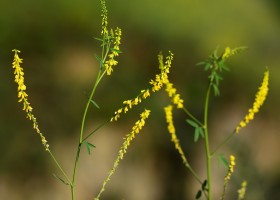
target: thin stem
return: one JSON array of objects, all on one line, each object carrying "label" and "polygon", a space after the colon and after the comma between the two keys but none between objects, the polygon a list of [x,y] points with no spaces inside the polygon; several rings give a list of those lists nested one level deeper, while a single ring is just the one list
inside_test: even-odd
[{"label": "thin stem", "polygon": [[70,180],[62,168],[58,162],[55,157],[49,149],[48,152],[51,156],[53,160],[60,170],[66,179],[68,184],[71,185],[71,181]]},{"label": "thin stem", "polygon": [[188,162],[185,162],[185,165],[190,171],[196,180],[201,184],[203,183],[200,179],[198,175],[189,164]]},{"label": "thin stem", "polygon": [[206,96],[204,112],[204,124],[205,142],[206,157],[207,161],[207,174],[208,192],[208,200],[209,200],[213,199],[211,197],[212,190],[211,192],[211,157],[209,144],[208,129],[208,115],[209,101],[212,84],[212,82],[209,83],[211,84],[209,84]]},{"label": "thin stem", "polygon": [[183,107],[183,109],[187,115],[202,127],[204,127],[204,124],[200,122],[197,118],[193,116],[187,108]]},{"label": "thin stem", "polygon": [[82,141],[82,143],[85,141],[92,135],[101,128],[109,122],[110,122],[110,119],[101,124],[86,136]]},{"label": "thin stem", "polygon": [[223,146],[235,135],[235,132],[232,132],[232,133],[228,135],[226,139],[215,148],[215,150],[211,153],[211,157],[212,156]]},{"label": "thin stem", "polygon": [[[77,171],[79,160],[80,152],[83,141],[86,141],[83,138],[85,123],[90,103],[92,99],[98,85],[105,74],[106,72],[106,70],[103,71],[103,64],[105,61],[109,52],[111,43],[109,42],[106,45],[105,43],[105,35],[103,36],[102,51],[102,59],[100,63],[99,71],[95,82],[89,97],[85,108],[81,124],[80,137],[78,147],[76,154],[76,157],[74,167],[72,180],[71,187],[72,200],[76,199],[75,198],[75,184]],[[90,135],[86,137],[86,139],[91,135],[94,133],[90,133]]]}]

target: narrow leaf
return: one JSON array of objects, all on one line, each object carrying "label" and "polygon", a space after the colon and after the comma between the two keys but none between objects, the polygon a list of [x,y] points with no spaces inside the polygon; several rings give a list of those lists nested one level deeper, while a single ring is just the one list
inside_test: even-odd
[{"label": "narrow leaf", "polygon": [[94,37],[94,39],[102,42],[104,41],[100,38]]},{"label": "narrow leaf", "polygon": [[195,130],[194,138],[194,142],[197,142],[199,138],[200,133],[199,132],[199,127],[196,127]]},{"label": "narrow leaf", "polygon": [[208,181],[207,183],[207,179],[203,181],[205,182],[202,183],[202,190],[204,191],[208,191],[207,187]]},{"label": "narrow leaf", "polygon": [[219,162],[220,162],[225,166],[228,168],[229,167],[229,163],[227,159],[225,158],[223,154],[219,154]]},{"label": "narrow leaf", "polygon": [[213,87],[215,96],[219,96],[220,94],[220,92],[217,85],[215,84],[213,84]]},{"label": "narrow leaf", "polygon": [[89,156],[91,152],[91,148],[95,148],[96,147],[92,144],[88,142],[84,143],[86,144],[86,146]]},{"label": "narrow leaf", "polygon": [[205,137],[203,129],[204,128],[198,127],[197,130],[198,128],[199,136],[200,134],[202,138],[206,138]]},{"label": "narrow leaf", "polygon": [[195,66],[204,65],[207,63],[203,61],[195,64],[197,65]]},{"label": "narrow leaf", "polygon": [[191,126],[195,128],[199,127],[199,125],[194,121],[189,119],[185,120],[187,121],[187,123],[191,125]]},{"label": "narrow leaf", "polygon": [[63,184],[68,185],[70,184],[68,183],[59,177],[55,174],[53,172],[53,176],[58,180],[62,182]]},{"label": "narrow leaf", "polygon": [[100,109],[99,105],[94,101],[92,100],[89,101],[97,108]]},{"label": "narrow leaf", "polygon": [[111,52],[112,51],[119,53],[123,53],[121,50],[117,49],[111,48]]},{"label": "narrow leaf", "polygon": [[196,195],[195,198],[195,199],[199,199],[201,197],[202,193],[202,192],[203,191],[199,190]]}]

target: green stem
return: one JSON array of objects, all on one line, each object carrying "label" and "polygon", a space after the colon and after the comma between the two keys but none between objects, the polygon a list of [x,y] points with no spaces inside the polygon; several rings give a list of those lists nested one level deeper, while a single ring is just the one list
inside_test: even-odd
[{"label": "green stem", "polygon": [[86,136],[82,141],[82,143],[85,141],[98,130],[108,123],[109,121],[110,123],[110,119],[105,122],[101,124]]},{"label": "green stem", "polygon": [[212,156],[223,146],[235,135],[235,132],[232,132],[232,133],[228,135],[226,139],[215,148],[215,150],[211,153],[211,157]]},{"label": "green stem", "polygon": [[[105,74],[106,72],[106,70],[103,71],[103,64],[105,61],[110,50],[110,42],[107,43],[106,47],[105,46],[105,42],[103,42],[102,47],[102,61],[100,62],[100,66],[98,74],[95,82],[89,97],[85,108],[81,124],[80,137],[78,147],[76,154],[75,164],[74,165],[73,176],[72,180],[71,187],[72,200],[76,199],[75,198],[75,184],[77,171],[79,160],[80,152],[82,144],[85,139],[83,139],[84,130],[85,124],[85,122],[87,115],[90,103],[92,99],[98,85]],[[103,38],[103,41],[105,41],[105,35]],[[92,135],[93,133],[89,134]],[[85,137],[88,138],[89,136]],[[106,48],[106,52],[105,49],[105,47]]]},{"label": "green stem", "polygon": [[183,109],[188,116],[202,127],[204,127],[204,124],[200,122],[197,118],[193,116],[187,108],[183,107]]},{"label": "green stem", "polygon": [[190,163],[186,162],[185,165],[190,171],[196,180],[202,185],[203,182],[202,182],[197,174],[189,164]]},{"label": "green stem", "polygon": [[204,112],[204,124],[205,142],[206,157],[207,161],[207,173],[208,191],[208,200],[210,200],[212,199],[211,194],[212,193],[211,188],[211,156],[209,144],[208,129],[208,115],[209,101],[212,84],[212,82],[209,83],[211,84],[209,84],[206,96]]},{"label": "green stem", "polygon": [[51,156],[53,160],[60,170],[66,179],[68,184],[71,185],[71,181],[70,180],[62,168],[58,162],[55,157],[49,149],[48,152]]}]

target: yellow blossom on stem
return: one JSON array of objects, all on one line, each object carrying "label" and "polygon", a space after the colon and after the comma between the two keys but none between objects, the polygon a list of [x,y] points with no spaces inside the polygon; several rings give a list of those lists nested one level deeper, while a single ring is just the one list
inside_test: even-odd
[{"label": "yellow blossom on stem", "polygon": [[248,48],[246,47],[239,47],[232,49],[230,47],[226,47],[223,54],[222,53],[222,58],[223,60],[227,59],[232,56],[235,55],[240,52]]},{"label": "yellow blossom on stem", "polygon": [[[150,83],[152,86],[151,91],[154,92],[159,91],[167,81],[168,82],[168,76],[169,70],[171,66],[171,62],[173,58],[173,54],[169,51],[169,56],[166,57],[166,61],[164,63],[163,61],[163,57],[161,53],[158,56],[159,64],[159,68],[161,71],[161,73],[156,75],[155,80],[151,80]],[[135,98],[133,99],[123,101],[123,107],[119,109],[115,112],[113,117],[109,120],[112,122],[113,121],[117,121],[120,117],[122,113],[125,113],[129,111],[133,106],[137,105],[143,101],[141,100],[148,98],[150,95],[150,89],[144,89],[146,90],[141,90],[140,94]],[[178,108],[181,108],[183,102],[180,98],[180,96],[176,95],[173,99],[173,103],[177,105]]]},{"label": "yellow blossom on stem", "polygon": [[140,118],[135,124],[132,128],[132,130],[129,134],[128,133],[124,139],[123,145],[119,151],[118,156],[114,163],[113,167],[110,171],[106,179],[103,183],[102,187],[98,195],[95,199],[95,200],[99,200],[99,199],[101,195],[105,190],[106,185],[109,181],[111,177],[114,173],[118,166],[120,162],[124,157],[130,144],[132,141],[144,126],[145,124],[146,119],[149,117],[151,111],[145,109],[145,111],[140,114]]},{"label": "yellow blossom on stem", "polygon": [[117,65],[118,63],[119,62],[115,60],[115,57],[119,55],[120,50],[121,38],[121,33],[122,33],[120,28],[116,28],[115,33],[111,32],[113,33],[111,34],[114,39],[114,45],[112,49],[111,48],[111,52],[108,56],[109,59],[105,61],[104,65],[107,73],[107,75],[111,75],[112,71],[113,71],[113,67]]},{"label": "yellow blossom on stem", "polygon": [[225,195],[225,192],[227,187],[232,174],[234,171],[234,166],[236,165],[235,160],[235,156],[231,155],[230,156],[230,162],[228,168],[229,166],[227,174],[224,179],[224,185],[223,192],[220,199],[223,200]]},{"label": "yellow blossom on stem", "polygon": [[188,165],[188,163],[184,153],[182,149],[178,137],[177,139],[176,130],[173,123],[173,115],[172,113],[173,107],[174,106],[170,105],[164,108],[166,119],[166,121],[168,125],[167,127],[171,137],[171,141],[174,143],[175,147],[179,153],[182,159],[184,164],[187,165]]},{"label": "yellow blossom on stem", "polygon": [[177,106],[177,108],[181,108],[185,107],[183,105],[184,100],[180,98],[180,94],[176,93],[177,90],[174,88],[172,82],[171,84],[167,78],[164,83],[166,86],[166,91],[168,94],[168,96],[173,100],[171,100],[173,104]]},{"label": "yellow blossom on stem", "polygon": [[150,81],[150,84],[153,86],[152,89],[153,92],[159,91],[163,86],[163,85],[168,79],[168,74],[171,67],[171,65],[173,58],[174,54],[170,51],[169,52],[169,56],[166,57],[166,60],[164,64],[163,63],[163,57],[161,53],[158,56],[159,63],[159,67],[161,71],[161,73],[156,75],[155,79]]},{"label": "yellow blossom on stem", "polygon": [[13,69],[14,67],[15,81],[18,85],[18,102],[22,102],[23,106],[23,110],[26,112],[27,116],[27,118],[33,122],[33,127],[39,135],[41,139],[41,141],[46,151],[49,151],[49,146],[46,139],[45,138],[41,132],[38,126],[37,120],[33,114],[32,112],[33,108],[31,107],[29,102],[28,99],[28,95],[26,92],[26,87],[24,83],[24,75],[23,68],[19,65],[21,65],[23,59],[21,59],[18,55],[18,53],[20,53],[20,51],[15,49],[13,50],[14,54],[14,57],[12,65]]},{"label": "yellow blossom on stem", "polygon": [[259,112],[260,107],[262,106],[267,96],[269,88],[269,70],[267,69],[264,74],[263,80],[261,86],[260,86],[255,98],[252,108],[249,109],[248,113],[235,129],[235,133],[239,133],[241,128],[244,128],[250,121],[254,119],[254,115],[258,112]]},{"label": "yellow blossom on stem", "polygon": [[103,35],[107,36],[108,34],[108,28],[107,30],[108,20],[107,13],[108,13],[105,2],[105,0],[101,0],[101,14],[102,20],[101,24],[102,22],[101,27],[102,25],[101,35]]},{"label": "yellow blossom on stem", "polygon": [[234,171],[234,167],[236,163],[235,162],[235,157],[232,155],[230,155],[230,160],[229,169],[227,174],[225,178],[225,182],[228,182],[229,181],[231,176]]},{"label": "yellow blossom on stem", "polygon": [[247,185],[247,182],[245,181],[243,181],[241,185],[241,187],[238,191],[238,200],[243,200],[245,197]]}]

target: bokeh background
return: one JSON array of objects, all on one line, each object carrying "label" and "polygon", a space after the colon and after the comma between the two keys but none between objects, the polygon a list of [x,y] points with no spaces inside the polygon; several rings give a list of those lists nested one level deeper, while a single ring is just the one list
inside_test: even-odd
[{"label": "bokeh background", "polygon": [[[210,137],[212,150],[235,127],[244,116],[251,105],[261,81],[265,66],[269,66],[271,72],[270,83],[270,92],[265,104],[252,123],[247,127],[224,148],[219,151],[227,156],[231,153],[237,156],[237,166],[230,183],[226,199],[237,199],[237,190],[244,179],[248,181],[247,199],[261,200],[268,199],[280,199],[280,155],[279,115],[280,31],[280,5],[278,0],[219,0],[207,1],[175,0],[107,1],[109,13],[109,27],[122,27],[123,32],[121,48],[123,52],[119,58],[119,64],[112,75],[105,78],[96,92],[95,100],[102,109],[91,108],[86,128],[88,132],[110,117],[115,110],[121,106],[123,100],[135,97],[141,89],[148,87],[148,82],[158,72],[157,55],[161,50],[165,55],[170,49],[175,55],[170,79],[174,82],[186,105],[196,116],[202,117],[204,100],[207,84],[207,75],[201,67],[195,67],[196,63],[206,58],[219,45],[221,51],[227,46],[249,46],[247,51],[229,60],[230,72],[224,73],[224,79],[221,84],[221,97],[211,97],[210,116]],[[90,91],[99,66],[94,56],[100,54],[100,44],[92,38],[100,35],[100,5],[98,0],[50,0],[46,1],[26,0],[1,0],[0,5],[0,145],[0,200],[53,200],[70,199],[70,189],[55,179],[52,174],[60,175],[56,167],[42,147],[39,139],[17,101],[17,94],[11,64],[13,56],[12,49],[19,49],[23,52],[19,55],[24,59],[25,79],[31,103],[38,120],[40,128],[47,138],[53,150],[70,176],[72,171],[82,115],[86,100],[86,96]],[[126,156],[109,183],[102,199],[157,200],[170,200],[193,199],[200,186],[183,166],[180,159],[171,142],[166,128],[163,107],[169,103],[164,92],[155,95],[116,122],[108,125],[91,138],[90,142],[97,147],[90,156],[82,149],[77,182],[77,199],[92,199],[97,194],[115,159],[123,139],[144,108],[152,110],[151,116],[142,132],[133,143]],[[205,178],[204,142],[193,143],[193,130],[185,122],[186,116],[177,110],[174,115],[177,131],[186,154],[191,163],[201,176]],[[213,158],[214,199],[218,199],[222,189],[223,178],[227,170]]]}]

